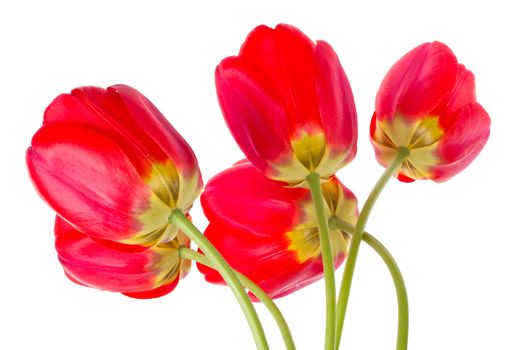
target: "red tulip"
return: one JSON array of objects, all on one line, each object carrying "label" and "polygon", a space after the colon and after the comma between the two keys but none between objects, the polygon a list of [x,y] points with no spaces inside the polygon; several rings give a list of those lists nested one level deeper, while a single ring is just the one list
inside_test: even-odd
[{"label": "red tulip", "polygon": [[224,59],[217,68],[215,73],[217,93],[222,111],[231,132],[248,159],[268,177],[293,184],[302,182],[310,172],[317,172],[322,178],[327,178],[352,160],[356,153],[357,123],[355,106],[349,82],[334,51],[328,43],[319,40],[316,44],[296,28],[288,25],[279,25],[274,29],[260,25],[249,34],[238,55]]},{"label": "red tulip", "polygon": [[172,240],[177,232],[167,221],[173,209],[178,208],[186,212],[200,192],[202,183],[196,159],[188,145],[150,101],[135,89],[121,84],[104,89],[96,87],[83,87],[57,97],[45,111],[43,125],[33,137],[31,146],[27,152],[27,163],[34,185],[44,199],[58,214],[76,229],[92,238],[148,246]]},{"label": "red tulip", "polygon": [[[202,195],[201,200],[204,212],[210,222],[205,234],[227,260],[231,266],[254,281],[273,298],[281,297],[306,286],[323,277],[323,268],[317,224],[314,208],[309,190],[303,188],[287,187],[285,183],[268,179],[255,169],[251,163],[242,163],[226,170],[209,181]],[[339,182],[335,176],[322,185],[329,215],[335,215],[350,223],[355,224],[357,213],[357,201],[353,194]],[[347,251],[347,238],[339,230],[331,230],[330,236],[335,266],[339,266],[345,258]],[[224,283],[216,270],[198,265],[206,280],[213,283]]]},{"label": "red tulip", "polygon": [[422,44],[409,52],[394,64],[383,80],[376,97],[376,110],[373,116],[371,126],[371,137],[378,161],[385,166],[390,163],[398,147],[407,147],[410,151],[409,157],[403,164],[398,177],[403,181],[412,181],[416,179],[431,179],[438,182],[445,181],[464,169],[475,159],[486,143],[490,130],[490,119],[487,113],[476,101],[474,75],[458,62],[451,50],[444,44],[437,42]]},{"label": "red tulip", "polygon": [[179,246],[189,246],[189,241],[180,231],[173,241],[144,250],[138,246],[135,251],[130,250],[128,245],[121,247],[111,242],[98,241],[76,230],[62,219],[57,216],[55,226],[56,247],[60,261],[67,276],[76,283],[90,287],[113,292],[120,292],[128,296],[136,298],[155,298],[168,293],[174,289],[181,277],[188,272],[191,261],[179,258],[178,250]]}]

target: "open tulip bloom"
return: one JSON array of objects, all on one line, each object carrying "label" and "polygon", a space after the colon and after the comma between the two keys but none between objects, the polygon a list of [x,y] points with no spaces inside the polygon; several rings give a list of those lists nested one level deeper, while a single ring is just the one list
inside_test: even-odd
[{"label": "open tulip bloom", "polygon": [[167,221],[173,209],[179,209],[186,213],[201,191],[202,182],[196,158],[188,145],[149,100],[133,88],[121,84],[104,89],[93,87],[77,88],[72,93],[59,95],[45,111],[43,125],[33,137],[32,144],[26,153],[29,171],[36,188],[57,214],[75,228],[91,237],[126,244],[149,246],[170,241],[176,236],[177,230]]},{"label": "open tulip bloom", "polygon": [[[334,174],[355,157],[358,132],[356,110],[350,84],[334,49],[324,41],[314,42],[296,28],[282,23],[274,28],[259,26],[248,35],[238,54],[222,60],[215,70],[217,95],[226,124],[247,158],[213,177],[204,190],[196,157],[187,143],[147,98],[130,86],[116,85],[108,88],[82,87],[57,97],[46,109],[42,126],[35,134],[26,155],[29,174],[37,191],[56,213],[55,234],[57,255],[67,277],[77,284],[141,299],[159,297],[171,292],[188,272],[193,259],[208,282],[229,285],[249,323],[257,349],[270,349],[252,300],[264,303],[279,327],[287,350],[297,349],[288,325],[272,299],[284,297],[324,277],[326,319],[324,341],[326,350],[339,350],[359,245],[364,242],[377,252],[387,266],[395,284],[398,304],[397,350],[407,350],[408,326],[407,292],[399,268],[388,250],[364,229],[373,205],[389,179],[394,176],[405,182],[427,179],[442,183],[463,170],[477,157],[489,137],[490,117],[476,100],[474,75],[460,63],[448,47],[440,42],[424,43],[405,54],[387,73],[376,95],[375,112],[371,120],[370,137],[378,162],[386,168],[359,213],[355,196]],[[202,191],[201,204],[209,222],[203,234],[193,223],[188,211]],[[345,265],[340,289],[337,294],[334,269]],[[199,251],[191,249],[191,241],[197,245]]]},{"label": "open tulip bloom", "polygon": [[[242,163],[224,171],[209,181],[201,198],[203,209],[210,223],[205,232],[208,238],[223,255],[233,268],[245,275],[267,292],[271,298],[279,298],[306,286],[322,277],[323,273],[316,215],[309,190],[298,188],[287,187],[284,183],[266,178],[250,163]],[[348,223],[354,224],[358,213],[356,199],[352,193],[340,183],[336,177],[332,177],[321,185],[326,200],[329,217],[338,216]],[[337,267],[344,261],[347,251],[347,237],[339,230],[332,230],[330,234],[335,265]],[[201,265],[200,270],[204,273],[207,281],[222,283],[222,279],[216,271]]]},{"label": "open tulip bloom", "polygon": [[288,25],[279,25],[274,29],[260,25],[249,34],[238,55],[226,58],[218,66],[215,73],[217,93],[225,120],[238,144],[253,165],[270,178],[296,184],[304,181],[310,172],[316,172],[323,178],[329,177],[352,160],[356,154],[357,126],[356,110],[349,82],[336,54],[328,43],[321,41],[315,43],[296,28]]},{"label": "open tulip bloom", "polygon": [[484,146],[489,136],[490,119],[486,111],[476,100],[474,76],[471,72],[458,62],[451,50],[444,44],[437,42],[421,44],[406,54],[392,67],[385,77],[376,96],[376,109],[371,122],[371,139],[379,162],[385,166],[389,165],[398,148],[403,147],[409,149],[409,155],[400,168],[398,178],[403,181],[412,181],[418,179],[431,179],[438,182],[445,181],[464,169],[474,160]]}]

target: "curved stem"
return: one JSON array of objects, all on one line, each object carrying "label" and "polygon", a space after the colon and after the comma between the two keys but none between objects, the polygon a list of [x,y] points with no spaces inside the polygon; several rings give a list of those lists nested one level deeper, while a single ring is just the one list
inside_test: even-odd
[{"label": "curved stem", "polygon": [[[391,254],[382,243],[378,241],[375,237],[364,231],[362,240],[372,248],[382,259],[386,265],[392,277],[395,286],[398,304],[398,329],[396,350],[406,350],[408,341],[409,315],[408,298],[404,279],[398,266]],[[329,221],[329,225],[331,229],[339,229],[346,232],[353,233],[354,231],[354,226],[344,221],[337,217],[332,217]]]},{"label": "curved stem", "polygon": [[[287,350],[294,350],[296,349],[291,332],[287,323],[279,309],[270,297],[266,293],[265,291],[256,284],[245,276],[238,272],[234,271],[242,285],[253,293],[265,306],[272,315],[280,330]],[[180,247],[179,250],[180,257],[192,260],[212,268],[213,267],[208,258],[202,254],[196,252],[186,247]]]},{"label": "curved stem", "polygon": [[329,234],[326,211],[320,181],[320,176],[316,173],[310,173],[307,178],[315,208],[318,223],[320,243],[324,274],[326,293],[326,323],[325,346],[325,350],[334,350],[335,344],[335,323],[336,301],[336,292],[334,270],[334,265]]},{"label": "curved stem", "polygon": [[263,328],[253,305],[234,272],[222,256],[206,237],[197,229],[181,210],[175,209],[169,218],[170,223],[181,229],[205,254],[214,267],[221,275],[233,292],[237,299],[248,321],[257,347],[257,349],[265,350],[269,349]]},{"label": "curved stem", "polygon": [[338,298],[336,326],[336,336],[335,345],[337,350],[339,348],[349,297],[350,290],[359,248],[363,235],[363,233],[371,211],[378,197],[390,178],[394,175],[401,166],[404,160],[409,156],[409,149],[401,146],[397,151],[394,159],[382,175],[374,187],[367,199],[359,215],[351,241],[348,254]]}]

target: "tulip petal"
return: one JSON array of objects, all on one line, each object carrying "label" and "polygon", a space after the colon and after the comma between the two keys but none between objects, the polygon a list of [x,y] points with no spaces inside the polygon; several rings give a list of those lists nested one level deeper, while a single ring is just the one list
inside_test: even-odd
[{"label": "tulip petal", "polygon": [[[137,90],[125,85],[116,85],[106,89],[95,87],[83,87],[73,90],[71,94],[64,94],[55,99],[47,109],[44,118],[44,124],[59,123],[72,123],[92,127],[101,131],[115,140],[123,148],[138,171],[143,176],[152,172],[160,179],[159,187],[154,189],[158,196],[165,197],[166,193],[175,192],[176,198],[167,199],[161,198],[166,202],[171,202],[184,210],[194,201],[201,189],[202,183],[196,159],[191,149],[153,104]],[[163,171],[167,168],[158,167],[153,164],[164,164],[173,161],[175,171]],[[175,191],[171,191],[168,184],[177,184]],[[176,203],[180,197],[183,203]]]},{"label": "tulip petal", "polygon": [[444,160],[441,164],[435,167],[434,172],[434,181],[441,182],[447,180],[467,167],[477,156],[480,153],[487,141],[490,133],[490,118],[487,113],[479,103],[471,103],[461,109],[440,145],[438,151],[440,158]]},{"label": "tulip petal", "polygon": [[286,124],[282,122],[285,116],[283,107],[264,90],[259,87],[244,71],[242,63],[235,58],[229,58],[222,61],[215,71],[216,88],[219,100],[228,127],[244,154],[264,172],[271,172],[270,162],[287,162],[288,154],[291,154],[291,146],[287,134]]},{"label": "tulip petal", "polygon": [[74,282],[85,286],[113,292],[121,292],[133,297],[146,298],[158,297],[172,291],[178,281],[179,275],[175,276],[165,284],[157,286],[157,276],[164,269],[176,268],[168,264],[164,266],[158,264],[158,255],[152,250],[137,252],[122,251],[106,246],[76,230],[57,216],[55,225],[56,247],[58,256],[67,276]]},{"label": "tulip petal", "polygon": [[[172,210],[158,198],[143,181],[124,151],[113,141],[102,134],[85,127],[68,124],[49,124],[44,126],[33,136],[32,145],[27,152],[27,162],[30,174],[37,189],[42,196],[57,213],[81,231],[97,238],[118,241],[129,238],[142,230],[145,223],[147,231],[159,228],[166,223]],[[147,217],[146,223],[140,220],[141,214]]]},{"label": "tulip petal", "polygon": [[315,92],[315,44],[297,28],[288,25],[280,24],[274,30],[265,26],[261,26],[252,31],[242,47],[239,56],[251,70],[253,76],[258,84],[271,93],[285,109],[286,115],[286,122],[289,128],[290,138],[296,133],[299,134],[304,131],[311,134],[322,127]]},{"label": "tulip petal", "polygon": [[[262,237],[269,237],[274,232],[285,232],[295,225],[300,215],[295,204],[309,197],[309,191],[302,189],[295,189],[295,191],[285,191],[284,183],[268,179],[260,173],[249,163],[241,163],[223,171],[209,181],[201,197],[201,206],[212,210],[205,210],[205,214],[210,221],[214,220],[225,221],[233,225],[240,225],[245,229],[252,229],[251,234]],[[231,200],[223,200],[224,195]]]},{"label": "tulip petal", "polygon": [[476,102],[476,98],[475,79],[473,73],[465,68],[462,64],[459,64],[456,81],[453,87],[446,97],[433,112],[432,114],[440,117],[440,126],[445,130],[449,129],[462,108],[469,104],[469,103]]},{"label": "tulip petal", "polygon": [[458,69],[458,64],[455,56],[447,46],[438,42],[423,44],[410,51],[394,64],[384,78],[376,96],[376,113],[381,118],[391,117],[398,113],[406,117],[416,118],[431,114],[436,107],[447,95],[455,83]]},{"label": "tulip petal", "polygon": [[170,283],[148,291],[138,292],[127,292],[121,293],[129,297],[137,299],[148,299],[157,298],[165,295],[173,291],[178,284],[180,279],[178,276],[174,281]]},{"label": "tulip petal", "polygon": [[357,133],[357,116],[355,104],[351,88],[347,77],[340,63],[336,54],[330,45],[323,41],[318,41],[316,48],[316,62],[317,66],[316,85],[316,90],[321,119],[328,145],[333,157],[340,153],[345,157],[341,162],[348,163],[353,159],[356,153]]},{"label": "tulip petal", "polygon": [[[217,224],[210,224],[204,233],[224,256],[230,265],[255,282],[272,298],[280,298],[306,286],[322,278],[323,274],[322,262],[320,258],[309,259],[302,263],[298,261],[297,252],[288,251],[288,244],[287,239],[283,233],[275,233],[269,236],[261,237],[254,235],[249,235],[250,229],[243,231],[232,224],[228,225],[221,222]],[[225,284],[219,273],[211,268],[198,264],[198,268],[205,276],[205,280],[212,283]],[[345,256],[335,258],[335,265],[340,265]],[[226,237],[221,233],[226,232]]]},{"label": "tulip petal", "polygon": [[[115,85],[107,89],[110,91],[113,90],[119,95],[137,127],[136,132],[141,138],[144,137],[143,130],[147,130],[144,134],[148,136],[153,142],[157,144],[170,160],[172,160],[178,174],[178,193],[176,207],[183,209],[188,209],[198,196],[202,188],[202,180],[196,157],[190,147],[176,130],[172,126],[155,106],[143,95],[138,91],[126,85]],[[121,122],[128,126],[127,121],[120,119]]]}]

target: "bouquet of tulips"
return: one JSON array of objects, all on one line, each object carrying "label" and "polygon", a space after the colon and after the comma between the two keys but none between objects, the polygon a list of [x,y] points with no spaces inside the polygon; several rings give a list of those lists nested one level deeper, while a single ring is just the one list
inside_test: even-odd
[{"label": "bouquet of tulips", "polygon": [[[216,68],[215,77],[218,98],[225,121],[246,158],[211,178],[204,188],[196,158],[189,145],[147,98],[130,86],[80,87],[57,97],[45,111],[43,124],[33,137],[26,158],[30,176],[40,196],[56,211],[55,232],[57,254],[67,277],[76,283],[137,298],[156,298],[171,292],[189,271],[192,259],[208,282],[229,285],[244,312],[258,349],[269,349],[261,322],[252,303],[260,301],[268,308],[280,328],[287,349],[296,349],[289,327],[274,301],[323,278],[325,282],[325,350],[339,349],[354,269],[361,241],[366,243],[380,255],[391,273],[396,288],[399,311],[397,349],[407,349],[408,309],[405,283],[391,254],[376,238],[364,231],[372,208],[390,177],[406,182],[421,180],[446,181],[467,167],[483,148],[489,136],[490,118],[476,99],[474,78],[444,43],[425,43],[409,51],[392,66],[378,89],[369,135],[378,162],[386,169],[359,212],[356,196],[334,174],[355,158],[358,132],[356,110],[350,83],[332,47],[325,41],[314,42],[290,24],[274,27],[258,26],[248,35],[237,56],[226,57]],[[202,233],[192,221],[188,211],[199,196],[210,225]],[[342,281],[335,281],[334,269],[345,265]]]}]

